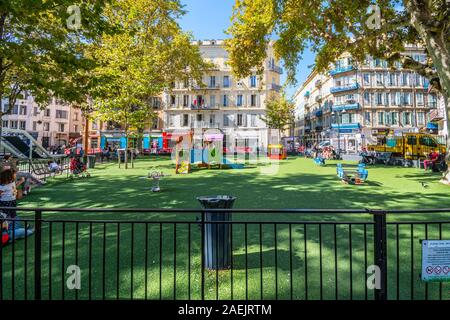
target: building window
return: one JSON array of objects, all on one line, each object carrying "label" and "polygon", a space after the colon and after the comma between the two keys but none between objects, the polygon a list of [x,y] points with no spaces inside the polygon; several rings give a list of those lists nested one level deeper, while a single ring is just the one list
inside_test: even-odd
[{"label": "building window", "polygon": [[211,114],[209,118],[210,121],[209,122],[212,127],[214,125],[216,121],[215,120],[215,115],[213,114]]},{"label": "building window", "polygon": [[229,125],[229,115],[225,114],[223,116],[223,123],[224,127],[228,127]]},{"label": "building window", "polygon": [[257,114],[256,116],[256,114],[252,114],[251,117],[251,127],[255,127],[257,126],[256,121]]},{"label": "building window", "polygon": [[419,112],[417,113],[418,117],[418,125],[424,125],[425,123],[425,113],[423,112]]},{"label": "building window", "polygon": [[251,95],[251,106],[254,107],[256,106],[256,95]]},{"label": "building window", "polygon": [[33,110],[33,115],[35,116],[39,115],[39,111],[38,107],[34,107]]},{"label": "building window", "polygon": [[183,106],[186,107],[189,105],[189,95],[183,95]]},{"label": "building window", "polygon": [[223,85],[225,88],[229,88],[230,86],[230,77],[228,76],[224,76],[223,79]]},{"label": "building window", "polygon": [[255,88],[257,84],[257,80],[255,75],[252,75],[250,78],[250,86],[251,88]]},{"label": "building window", "polygon": [[370,105],[370,93],[368,92],[364,92],[364,104],[369,105]]},{"label": "building window", "polygon": [[26,122],[24,121],[20,121],[19,124],[19,128],[22,130],[26,130]]},{"label": "building window", "polygon": [[74,132],[79,132],[78,125],[74,125]]},{"label": "building window", "polygon": [[27,115],[27,107],[26,105],[22,105],[21,107],[20,105],[20,115]]},{"label": "building window", "polygon": [[175,95],[171,95],[170,98],[170,102],[171,106],[174,106],[176,103],[176,97]]},{"label": "building window", "polygon": [[174,114],[170,114],[169,117],[169,127],[174,127],[175,117],[175,115]]},{"label": "building window", "polygon": [[77,112],[75,112],[74,115],[75,115],[74,120],[76,121],[80,120],[77,118],[79,117],[79,113]]},{"label": "building window", "polygon": [[50,117],[51,113],[50,109],[48,108],[46,108],[45,111],[44,115],[47,117]]},{"label": "building window", "polygon": [[210,98],[210,106],[213,107],[216,105],[216,97],[215,95],[211,95]]},{"label": "building window", "polygon": [[424,103],[424,97],[423,93],[416,93],[416,100],[418,105],[423,105]]},{"label": "building window", "polygon": [[64,132],[65,130],[64,131],[65,127],[65,124],[63,123],[59,123],[58,126],[59,132]]},{"label": "building window", "polygon": [[403,115],[403,125],[411,125],[411,116],[410,112],[404,112]]},{"label": "building window", "polygon": [[237,106],[240,107],[243,105],[243,95],[239,94],[238,96],[237,94]]},{"label": "building window", "polygon": [[377,105],[382,105],[383,103],[383,94],[381,93],[377,93]]},{"label": "building window", "polygon": [[237,117],[237,125],[239,126],[243,126],[243,116],[242,114],[238,114]]},{"label": "building window", "polygon": [[43,130],[46,131],[50,131],[50,123],[46,122],[44,122],[43,125]]},{"label": "building window", "polygon": [[18,127],[18,121],[10,121],[10,128],[13,129],[17,129]]},{"label": "building window", "polygon": [[391,124],[394,125],[398,125],[398,112],[392,112],[391,115]]},{"label": "building window", "polygon": [[4,128],[8,128],[8,120],[3,120],[2,123],[2,127]]},{"label": "building window", "polygon": [[16,104],[13,108],[12,113],[13,115],[17,115],[19,111],[19,106],[17,105]]},{"label": "building window", "polygon": [[226,107],[228,106],[228,95],[223,95],[223,106]]},{"label": "building window", "polygon": [[366,73],[364,74],[363,75],[363,79],[364,85],[369,86],[370,84],[370,74]]},{"label": "building window", "polygon": [[210,76],[210,85],[209,83],[210,88],[215,88],[216,86],[216,77],[214,76]]},{"label": "building window", "polygon": [[67,111],[61,110],[56,110],[56,118],[59,119],[67,119]]},{"label": "building window", "polygon": [[365,122],[366,124],[370,124],[371,120],[371,112],[365,112]]},{"label": "building window", "polygon": [[378,115],[378,125],[384,125],[384,112],[379,112]]},{"label": "building window", "polygon": [[183,127],[187,127],[189,124],[189,115],[187,114],[183,114],[183,120],[182,125]]}]

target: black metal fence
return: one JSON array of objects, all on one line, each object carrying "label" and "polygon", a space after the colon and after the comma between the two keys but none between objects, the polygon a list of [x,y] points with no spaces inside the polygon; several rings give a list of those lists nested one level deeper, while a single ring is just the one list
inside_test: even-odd
[{"label": "black metal fence", "polygon": [[[263,300],[268,299],[303,300],[450,299],[450,283],[427,283],[420,280],[421,264],[421,239],[450,239],[450,209],[402,211],[336,210],[218,210],[233,212],[233,221],[205,221],[205,210],[159,209],[36,209],[19,208],[18,212],[24,223],[31,223],[25,229],[35,228],[34,235],[0,248],[0,300],[19,299],[177,299],[207,300],[234,299]],[[206,224],[217,225],[230,224],[231,265],[227,270],[209,270],[205,268]],[[372,264],[380,268],[381,287],[374,289],[366,284],[370,276],[367,271]]]}]

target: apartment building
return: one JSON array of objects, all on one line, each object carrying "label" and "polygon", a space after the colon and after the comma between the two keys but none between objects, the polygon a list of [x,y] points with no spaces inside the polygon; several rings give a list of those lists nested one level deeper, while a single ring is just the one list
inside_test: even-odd
[{"label": "apartment building", "polygon": [[[44,108],[39,107],[32,96],[27,93],[22,93],[18,98],[12,110],[11,114],[7,115],[2,118],[2,128],[19,129],[24,130],[31,134],[43,147],[47,148],[53,146],[67,146],[70,142],[71,138],[79,137],[81,128],[75,119],[76,115],[79,111],[60,99],[55,98],[51,98]],[[6,111],[9,107],[6,99],[2,101],[2,109]]]},{"label": "apartment building", "polygon": [[265,62],[265,67],[262,75],[253,74],[246,79],[235,79],[232,75],[230,67],[227,63],[228,55],[222,40],[196,41],[204,59],[215,64],[215,69],[204,75],[202,79],[204,86],[190,81],[176,81],[171,89],[164,93],[163,99],[165,106],[165,136],[169,137],[174,132],[195,131],[194,141],[202,141],[204,132],[210,129],[215,129],[224,135],[224,144],[233,150],[236,145],[257,148],[265,148],[270,141],[271,132],[261,118],[265,113],[265,101],[272,94],[276,94],[281,90],[280,77],[282,70],[275,60],[272,47],[268,47],[268,57]]},{"label": "apartment building", "polygon": [[[434,93],[429,92],[429,81],[415,72],[401,68],[400,64],[396,64],[394,69],[389,68],[386,61],[369,57],[361,64],[356,64],[348,54],[344,54],[340,60],[325,74],[319,74],[314,70],[305,82],[297,91],[294,98],[296,105],[296,131],[302,138],[304,142],[316,142],[330,139],[335,141],[339,138],[341,148],[349,152],[357,152],[366,144],[375,142],[377,137],[385,135],[390,131],[400,135],[404,132],[415,132],[422,130],[436,131],[435,125],[431,121],[430,115],[438,108],[439,97]],[[405,54],[409,55],[418,61],[425,62],[426,56],[421,48],[416,46],[407,46]]]}]

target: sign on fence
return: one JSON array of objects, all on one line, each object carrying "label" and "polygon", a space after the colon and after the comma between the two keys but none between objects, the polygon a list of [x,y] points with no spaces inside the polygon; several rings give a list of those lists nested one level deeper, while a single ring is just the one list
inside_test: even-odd
[{"label": "sign on fence", "polygon": [[429,282],[431,281],[450,282],[450,240],[422,240],[422,268],[421,277],[423,281]]}]

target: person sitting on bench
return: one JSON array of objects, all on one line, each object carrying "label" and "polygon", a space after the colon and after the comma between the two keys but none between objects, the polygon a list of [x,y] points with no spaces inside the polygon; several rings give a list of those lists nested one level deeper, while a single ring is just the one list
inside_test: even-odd
[{"label": "person sitting on bench", "polygon": [[432,168],[434,163],[438,160],[439,156],[439,154],[438,152],[434,150],[428,155],[428,159],[424,160],[424,169],[427,170],[428,168]]}]

